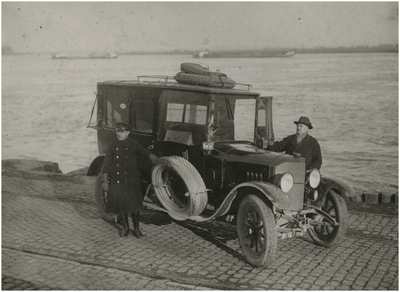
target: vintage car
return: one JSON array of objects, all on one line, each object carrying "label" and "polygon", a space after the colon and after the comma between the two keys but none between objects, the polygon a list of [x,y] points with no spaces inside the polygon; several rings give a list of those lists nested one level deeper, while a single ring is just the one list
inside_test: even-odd
[{"label": "vintage car", "polygon": [[[89,127],[97,130],[99,156],[94,159],[88,170],[88,176],[97,176],[95,191],[96,200],[100,213],[105,220],[112,221],[115,215],[105,212],[106,196],[101,187],[101,169],[107,145],[115,135],[116,121],[128,122],[132,127],[131,136],[162,159],[154,167],[149,162],[139,158],[138,163],[141,172],[144,203],[146,207],[167,212],[174,220],[191,220],[199,222],[219,218],[236,224],[238,236],[244,257],[252,266],[265,266],[272,262],[277,248],[277,240],[304,235],[306,230],[316,244],[327,248],[339,244],[345,235],[348,214],[345,200],[356,195],[353,188],[346,183],[334,177],[321,177],[319,170],[306,171],[305,158],[265,150],[268,140],[274,139],[272,123],[272,97],[265,97],[251,90],[251,85],[232,83],[232,79],[222,79],[225,75],[209,73],[201,74],[186,71],[182,73],[193,74],[182,81],[179,76],[139,76],[137,80],[104,81],[97,84],[96,100],[93,107],[92,116],[97,102],[97,118],[94,122],[90,117]],[[206,83],[207,75],[212,82]]]}]

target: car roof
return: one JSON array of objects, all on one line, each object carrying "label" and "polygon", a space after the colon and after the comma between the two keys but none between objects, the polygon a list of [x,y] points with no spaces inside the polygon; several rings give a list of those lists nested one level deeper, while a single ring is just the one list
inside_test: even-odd
[{"label": "car roof", "polygon": [[[172,89],[186,91],[193,91],[209,93],[224,94],[230,94],[252,96],[257,96],[261,94],[250,90],[251,86],[250,84],[241,84],[237,83],[238,88],[234,89],[204,86],[183,84],[170,80],[166,76],[164,80],[148,81],[140,80],[140,78],[137,80],[112,80],[100,82],[96,83],[99,85],[125,86],[140,87],[146,87],[168,89]],[[165,77],[160,76],[161,79]]]}]

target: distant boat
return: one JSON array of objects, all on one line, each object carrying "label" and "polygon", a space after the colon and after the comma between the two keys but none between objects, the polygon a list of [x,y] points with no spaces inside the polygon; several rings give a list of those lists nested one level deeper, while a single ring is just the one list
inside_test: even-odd
[{"label": "distant boat", "polygon": [[58,54],[53,54],[52,57],[54,59],[110,59],[117,58],[118,55],[116,53],[96,54],[60,54],[56,53]]},{"label": "distant boat", "polygon": [[283,53],[282,57],[291,57],[295,55],[295,52],[293,51],[288,51],[290,52]]},{"label": "distant boat", "polygon": [[192,56],[195,58],[266,58],[287,57],[291,57],[295,55],[294,51],[285,52],[265,51],[243,52],[214,52],[202,51],[197,53],[196,53]]}]

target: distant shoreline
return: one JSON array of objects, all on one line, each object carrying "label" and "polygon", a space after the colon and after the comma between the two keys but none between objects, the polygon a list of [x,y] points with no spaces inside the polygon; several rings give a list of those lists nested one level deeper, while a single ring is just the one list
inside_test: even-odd
[{"label": "distant shoreline", "polygon": [[[314,52],[296,52],[296,55],[317,54],[344,54],[361,53],[359,54],[368,53],[378,53],[376,54],[385,53],[394,53],[398,54],[398,51],[339,51],[341,52],[335,51],[330,52],[326,51],[316,51]],[[189,55],[193,56],[193,54],[192,53],[188,53],[180,52],[182,53],[170,52],[138,52],[136,53],[118,53],[119,56],[126,55],[186,55],[184,56]],[[19,56],[30,55],[53,55],[52,53],[44,52],[46,53],[40,52],[29,52],[25,53],[18,53],[6,54],[2,54],[2,56],[16,56],[21,55]],[[224,58],[222,52],[220,58]]]},{"label": "distant shoreline", "polygon": [[[370,47],[366,46],[346,47],[338,47],[334,48],[330,47],[304,48],[275,48],[271,49],[249,50],[184,50],[162,51],[142,51],[114,52],[119,55],[193,55],[203,51],[205,51],[223,56],[225,54],[229,55],[236,54],[254,54],[254,55],[266,53],[272,54],[293,51],[297,54],[318,54],[341,53],[398,53],[398,45],[383,45],[379,46],[374,46]],[[17,55],[40,54],[54,54],[54,52],[14,52],[11,48],[2,46],[2,55]],[[78,53],[76,52],[66,52],[65,53]]]}]

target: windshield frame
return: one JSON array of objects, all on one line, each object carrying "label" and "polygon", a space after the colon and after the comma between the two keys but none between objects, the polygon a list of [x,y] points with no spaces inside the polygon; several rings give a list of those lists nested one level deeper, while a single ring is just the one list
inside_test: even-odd
[{"label": "windshield frame", "polygon": [[[231,141],[248,141],[252,143],[256,140],[256,131],[258,124],[258,112],[257,108],[258,104],[258,95],[245,96],[239,95],[219,94],[213,96],[213,109],[210,113],[210,120],[211,122],[209,130],[211,134],[210,136],[212,141],[216,142]],[[254,105],[252,119],[247,123],[251,124],[252,129],[251,134],[251,138],[245,139],[237,139],[235,133],[235,119],[236,101],[239,100],[249,100],[254,101]]]}]

